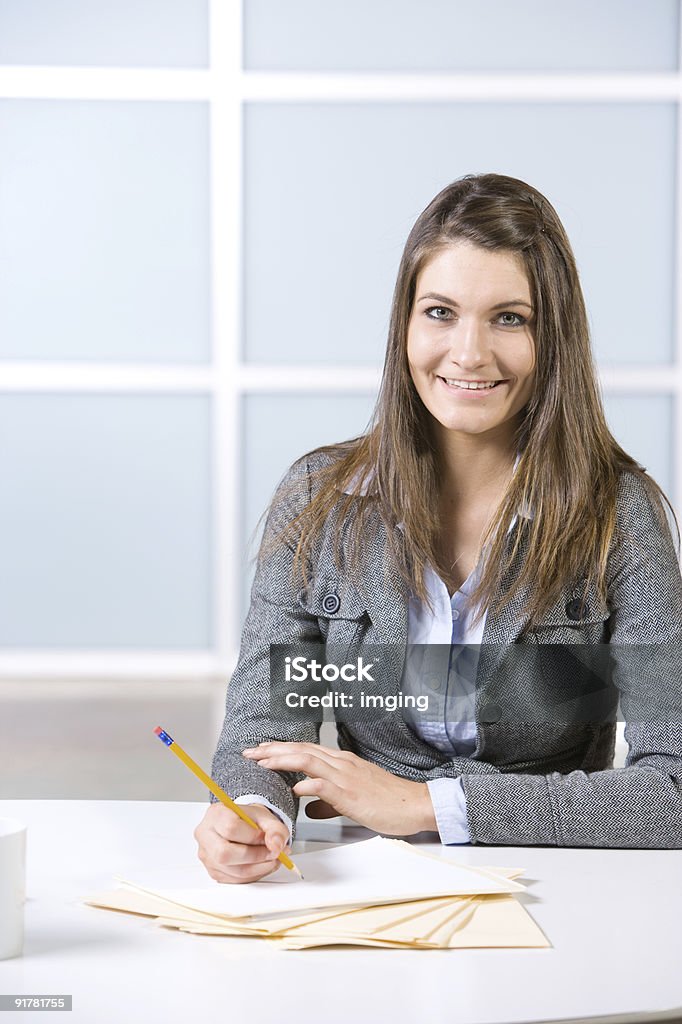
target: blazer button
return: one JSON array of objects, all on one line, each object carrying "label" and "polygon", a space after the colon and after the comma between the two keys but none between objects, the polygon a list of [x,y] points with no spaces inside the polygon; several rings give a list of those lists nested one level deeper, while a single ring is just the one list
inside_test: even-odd
[{"label": "blazer button", "polygon": [[330,592],[323,597],[322,604],[322,608],[326,614],[335,614],[339,609],[341,603],[338,594],[334,592]]},{"label": "blazer button", "polygon": [[565,610],[567,617],[575,621],[580,620],[588,614],[589,610],[588,606],[583,604],[579,598],[574,598],[567,603]]},{"label": "blazer button", "polygon": [[483,706],[481,710],[480,717],[481,722],[485,724],[494,724],[498,722],[502,716],[502,710],[498,705],[492,704]]}]

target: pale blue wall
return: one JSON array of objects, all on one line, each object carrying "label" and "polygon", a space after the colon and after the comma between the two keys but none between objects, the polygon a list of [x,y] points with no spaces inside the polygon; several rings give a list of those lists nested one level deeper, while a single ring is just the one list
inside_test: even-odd
[{"label": "pale blue wall", "polygon": [[4,647],[33,648],[204,648],[212,643],[210,600],[213,526],[210,513],[209,441],[210,409],[207,398],[175,395],[0,394],[0,478],[3,482],[0,509],[0,634]]},{"label": "pale blue wall", "polygon": [[205,363],[210,355],[208,104],[195,102],[173,103],[93,101],[0,100],[0,358],[13,360],[162,362]]},{"label": "pale blue wall", "polygon": [[208,0],[0,0],[0,63],[11,65],[107,66],[130,67],[205,67],[208,63]]},{"label": "pale blue wall", "polygon": [[349,0],[335,3],[312,0],[246,0],[244,65],[250,69],[287,70],[395,70],[491,72],[580,70],[585,71],[661,71],[677,68],[677,0],[572,0],[571,4],[552,0],[424,0]]}]

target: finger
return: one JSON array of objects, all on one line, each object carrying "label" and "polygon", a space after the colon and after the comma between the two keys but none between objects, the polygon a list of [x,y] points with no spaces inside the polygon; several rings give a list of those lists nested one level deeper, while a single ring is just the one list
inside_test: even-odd
[{"label": "finger", "polygon": [[282,838],[285,843],[288,839],[288,829],[280,817],[264,805],[255,803],[242,806],[246,812],[259,826],[264,836],[264,840],[267,842],[268,837],[276,834]]},{"label": "finger", "polygon": [[302,780],[291,789],[297,797],[308,796],[315,796],[321,799],[328,805],[335,808],[342,808],[335,812],[341,814],[348,813],[343,809],[347,804],[348,794],[339,787],[322,779],[311,778]]},{"label": "finger", "polygon": [[263,864],[272,860],[272,852],[264,843],[257,846],[235,843],[223,840],[213,842],[207,841],[203,846],[204,859],[206,863],[212,863],[223,870],[227,870],[237,866]]},{"label": "finger", "polygon": [[277,856],[284,848],[288,842],[289,838],[288,828],[281,819],[267,808],[261,805],[245,805],[247,812],[255,818],[262,829],[262,841],[269,850]]},{"label": "finger", "polygon": [[266,847],[269,851],[271,856],[278,857],[281,852],[290,852],[290,847],[288,843],[288,834],[283,834],[278,830],[267,833],[264,840]]},{"label": "finger", "polygon": [[241,752],[251,760],[260,760],[262,756],[289,754],[307,754],[316,756],[331,765],[336,761],[343,760],[341,751],[332,749],[318,744],[301,742],[266,741],[253,748],[246,748]]},{"label": "finger", "polygon": [[228,872],[214,865],[206,865],[207,871],[211,878],[219,882],[227,884],[242,884],[250,882],[255,882],[272,874],[281,867],[280,861],[271,862],[267,865],[257,865],[250,867],[246,866],[236,867]]},{"label": "finger", "polygon": [[325,819],[335,816],[339,816],[341,812],[325,801],[320,799],[317,799],[307,804],[305,808],[305,812],[308,817],[312,819]]},{"label": "finger", "polygon": [[213,835],[218,837],[223,842],[233,842],[253,846],[263,845],[264,839],[264,832],[262,828],[254,828],[242,820],[232,811],[232,818],[228,820],[223,820],[210,825]]},{"label": "finger", "polygon": [[286,841],[289,832],[283,822],[278,818],[265,806],[258,804],[251,804],[239,805],[248,816],[259,826],[255,828],[246,822],[233,810],[221,804],[213,806],[217,808],[208,823],[214,832],[223,840],[249,845],[264,845],[266,832],[275,829],[281,832]]},{"label": "finger", "polygon": [[258,759],[258,763],[262,766],[277,771],[299,771],[311,777],[324,779],[330,781],[338,779],[339,773],[345,769],[340,761],[335,764],[317,756],[312,753],[273,754]]},{"label": "finger", "polygon": [[217,802],[212,804],[206,813],[205,818],[195,832],[195,838],[200,840],[202,836],[210,832],[224,840],[240,842],[246,844],[262,844],[263,838],[263,832],[256,821],[258,827],[254,828],[238,816],[235,811],[221,803]]},{"label": "finger", "polygon": [[264,845],[257,847],[240,845],[223,841],[215,844],[208,843],[200,847],[198,854],[199,858],[207,869],[212,868],[223,873],[232,874],[250,873],[254,869],[263,869],[267,866],[271,866],[278,857],[282,849],[289,852],[290,846],[278,843],[274,850]]}]

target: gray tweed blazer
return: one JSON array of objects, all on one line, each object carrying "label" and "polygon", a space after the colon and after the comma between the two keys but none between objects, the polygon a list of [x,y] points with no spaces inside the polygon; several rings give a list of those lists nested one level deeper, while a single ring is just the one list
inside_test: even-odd
[{"label": "gray tweed blazer", "polygon": [[[682,578],[670,529],[660,526],[643,485],[634,474],[623,472],[619,486],[618,522],[629,538],[609,553],[607,605],[592,592],[576,616],[580,585],[569,586],[540,624],[529,632],[519,614],[525,595],[518,589],[501,617],[486,616],[476,687],[476,748],[471,757],[450,757],[422,741],[399,712],[355,721],[336,721],[339,745],[399,776],[420,782],[444,776],[461,776],[472,843],[641,848],[682,848]],[[360,580],[347,578],[333,566],[330,529],[315,550],[312,579],[306,588],[291,583],[292,550],[287,544],[258,561],[236,669],[228,686],[225,719],[212,764],[212,777],[234,797],[259,793],[295,821],[299,802],[290,789],[304,774],[269,770],[243,757],[240,750],[266,739],[319,742],[319,722],[279,722],[270,718],[270,645],[310,641],[343,647],[356,656],[368,645],[385,644],[396,652],[395,671],[388,687],[398,693],[406,646],[408,596],[397,571],[384,557],[385,529],[378,518]],[[310,473],[327,455],[300,458],[283,477],[265,527],[266,538],[304,508],[313,494]],[[614,654],[609,690],[599,698],[600,715],[589,711],[593,698],[575,659],[542,658],[549,650],[580,650],[579,645],[596,645]],[[613,769],[616,706],[620,700],[629,749],[624,768]],[[506,665],[505,652],[534,650],[538,658]],[[505,591],[514,590],[515,567],[503,580]],[[295,484],[285,500],[282,489]]]}]

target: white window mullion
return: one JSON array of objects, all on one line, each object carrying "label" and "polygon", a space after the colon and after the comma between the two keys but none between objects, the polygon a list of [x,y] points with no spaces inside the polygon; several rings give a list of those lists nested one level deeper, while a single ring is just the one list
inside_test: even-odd
[{"label": "white window mullion", "polygon": [[525,101],[541,103],[564,101],[582,101],[587,102],[614,101],[657,102],[676,99],[680,93],[680,76],[675,73],[546,73],[526,74],[513,72],[502,74],[412,73],[406,74],[384,73],[336,73],[244,72],[244,98],[248,101],[286,102],[310,100],[315,101],[417,102],[440,101],[465,102],[512,102]]},{"label": "white window mullion", "polygon": [[674,310],[675,336],[675,392],[673,406],[673,450],[674,454],[673,481],[674,492],[670,496],[682,527],[682,0],[680,0],[678,11],[679,38],[678,43],[678,69],[679,93],[677,107],[677,131],[675,217],[674,272],[675,305]]},{"label": "white window mullion", "polygon": [[142,679],[162,682],[171,679],[195,680],[216,677],[223,671],[213,652],[189,650],[157,651],[151,649],[123,651],[119,649],[78,650],[44,649],[16,649],[0,651],[0,680],[41,679],[67,680],[74,679]]},{"label": "white window mullion", "polygon": [[22,99],[87,100],[142,100],[159,101],[208,100],[211,93],[210,71],[200,69],[122,68],[27,66],[16,67],[0,67],[0,98]]},{"label": "white window mullion", "polygon": [[122,364],[106,362],[91,363],[77,362],[8,362],[0,362],[0,392],[79,392],[171,392],[176,393],[207,392],[213,388],[214,371],[211,366],[175,364]]},{"label": "white window mullion", "polygon": [[221,100],[221,90],[228,84],[231,95],[247,102],[294,102],[298,101],[341,102],[520,102],[548,103],[566,101],[586,102],[617,101],[650,102],[674,101],[680,97],[681,82],[679,73],[538,73],[470,74],[417,72],[411,73],[312,73],[243,71],[234,61],[241,58],[241,37],[220,37],[221,26],[241,28],[238,4],[211,0],[211,63],[208,70],[192,69],[64,67],[0,67],[0,98],[29,99],[150,100],[154,101]]},{"label": "white window mullion", "polygon": [[213,570],[213,629],[215,653],[221,674],[226,675],[232,671],[239,641],[242,567],[240,536],[240,458],[238,374],[241,342],[242,218],[242,104],[241,78],[242,44],[241,3],[211,0],[209,14],[211,87],[210,104],[211,231],[213,376],[213,528],[215,559]]}]

